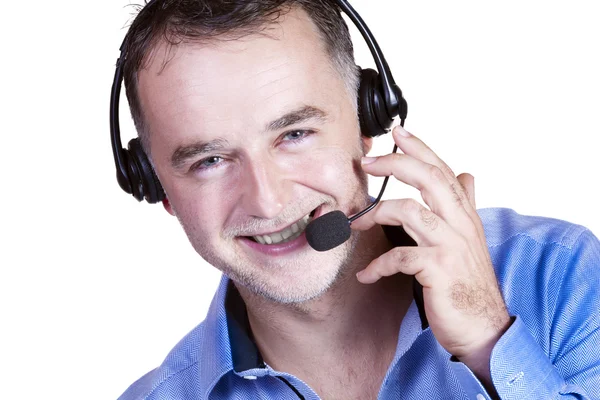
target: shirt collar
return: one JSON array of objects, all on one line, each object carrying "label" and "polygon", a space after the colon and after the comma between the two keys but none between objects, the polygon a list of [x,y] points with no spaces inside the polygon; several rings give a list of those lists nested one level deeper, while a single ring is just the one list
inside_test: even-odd
[{"label": "shirt collar", "polygon": [[248,370],[258,368],[266,368],[261,355],[256,345],[251,331],[246,307],[235,285],[230,281],[228,285],[226,303],[227,320],[229,340],[231,344],[232,364],[234,371],[239,373]]},{"label": "shirt collar", "polygon": [[208,398],[208,396],[218,381],[233,368],[232,357],[231,341],[228,330],[226,305],[227,291],[229,280],[224,274],[209,309],[205,320],[201,326],[203,327],[201,334],[199,354],[196,355],[199,365],[199,374],[200,386],[204,392],[204,398]]},{"label": "shirt collar", "polygon": [[[262,357],[256,345],[250,327],[246,307],[237,289],[227,277],[223,274],[219,287],[211,305],[204,326],[203,343],[199,357],[201,383],[207,397],[221,377],[232,370],[238,374],[250,370],[258,370],[266,368]],[[414,284],[414,294],[415,300],[409,308],[401,326],[395,360],[400,358],[420,333],[428,327],[423,305],[422,288],[415,279]],[[383,226],[384,231],[389,241],[395,246],[416,246],[416,242],[401,227]]]}]

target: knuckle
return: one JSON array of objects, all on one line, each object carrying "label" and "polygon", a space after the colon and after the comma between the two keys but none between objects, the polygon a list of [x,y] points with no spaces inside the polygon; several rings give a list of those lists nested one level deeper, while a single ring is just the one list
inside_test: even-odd
[{"label": "knuckle", "polygon": [[393,153],[388,155],[389,156],[388,160],[389,162],[388,167],[388,171],[387,171],[389,174],[397,177],[399,172],[401,171],[403,154],[395,153]]},{"label": "knuckle", "polygon": [[439,225],[439,219],[433,212],[426,208],[421,208],[420,212],[419,212],[421,220],[426,227],[432,231],[438,229]]},{"label": "knuckle", "polygon": [[421,206],[416,200],[412,199],[405,199],[401,204],[401,208],[404,213],[408,214],[412,214],[419,211],[421,207]]},{"label": "knuckle", "polygon": [[394,163],[398,162],[402,159],[403,155],[404,154],[398,153],[393,153],[389,155],[391,156],[391,158]]},{"label": "knuckle", "polygon": [[444,173],[441,169],[434,165],[429,166],[429,176],[432,181],[436,182],[445,181],[446,179]]},{"label": "knuckle", "polygon": [[391,253],[393,264],[399,267],[406,266],[414,262],[418,257],[416,252],[412,250],[399,247],[393,249]]}]

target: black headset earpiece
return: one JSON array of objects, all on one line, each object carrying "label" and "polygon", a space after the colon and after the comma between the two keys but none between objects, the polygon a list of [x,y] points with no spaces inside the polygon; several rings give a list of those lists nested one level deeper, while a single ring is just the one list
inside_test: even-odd
[{"label": "black headset earpiece", "polygon": [[358,94],[358,113],[362,135],[368,137],[375,137],[386,133],[392,125],[393,119],[388,118],[387,113],[382,105],[383,101],[381,90],[381,81],[377,72],[372,69],[361,69],[360,74],[360,84]]},{"label": "black headset earpiece", "polygon": [[[361,132],[363,136],[370,137],[375,137],[389,132],[395,118],[398,114],[391,116],[388,114],[381,80],[378,72],[372,69],[361,69],[360,74],[360,84],[358,94],[358,109]],[[400,108],[406,111],[406,103],[400,91],[398,98],[400,99]]]},{"label": "black headset earpiece", "polygon": [[[375,62],[378,72],[371,69],[361,70],[360,84],[358,96],[359,117],[362,135],[369,137],[374,137],[388,132],[392,126],[394,118],[399,117],[402,126],[407,114],[407,104],[403,97],[400,89],[395,83],[390,70],[381,50],[369,29],[362,19],[346,0],[335,0],[335,2],[355,25],[367,43]],[[138,139],[134,139],[129,142],[128,149],[122,148],[120,136],[119,115],[119,104],[124,64],[127,55],[124,51],[129,35],[128,31],[120,48],[121,53],[116,65],[116,69],[111,92],[110,113],[110,119],[111,141],[119,185],[126,192],[133,195],[138,201],[146,200],[150,203],[160,202],[166,197],[158,178],[151,165]],[[138,15],[154,9],[159,0],[150,0],[143,8]],[[381,193],[386,188],[383,184]]]},{"label": "black headset earpiece", "polygon": [[145,200],[152,204],[162,201],[165,197],[164,191],[160,182],[138,138],[136,138],[131,140],[128,145],[127,156],[127,161],[128,175],[132,184],[132,195],[139,201]]}]

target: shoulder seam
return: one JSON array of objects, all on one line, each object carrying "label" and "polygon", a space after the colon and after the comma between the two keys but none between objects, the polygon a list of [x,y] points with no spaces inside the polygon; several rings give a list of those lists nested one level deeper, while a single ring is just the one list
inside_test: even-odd
[{"label": "shoulder seam", "polygon": [[[566,244],[561,241],[554,241],[542,242],[537,239],[526,233],[517,233],[507,238],[503,241],[492,245],[488,245],[489,248],[493,248],[498,247],[503,245],[509,241],[517,237],[525,237],[530,239],[538,244],[542,245],[546,245],[550,244],[552,245],[556,245],[568,250],[572,250],[572,245],[570,246]],[[573,230],[577,228],[581,230],[577,235],[572,241],[574,245],[584,233],[590,230],[586,228],[578,225],[575,225],[565,232],[561,239],[565,238]]]}]

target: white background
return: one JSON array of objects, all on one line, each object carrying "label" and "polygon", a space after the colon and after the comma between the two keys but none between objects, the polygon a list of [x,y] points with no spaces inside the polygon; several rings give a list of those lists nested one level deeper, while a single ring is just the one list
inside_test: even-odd
[{"label": "white background", "polygon": [[[0,355],[1,397],[8,399],[114,399],[142,374],[157,366],[177,341],[203,319],[220,274],[194,254],[177,222],[159,206],[140,204],[120,191],[116,183],[109,140],[108,117],[109,92],[119,47],[130,12],[129,0],[95,1],[84,0],[42,1],[11,1],[3,5],[0,28],[1,116],[0,172],[1,176],[0,267]],[[600,233],[598,202],[600,79],[600,29],[598,1],[397,1],[353,0],[354,5],[374,31],[410,104],[406,127],[426,142],[459,173],[467,171],[475,175],[478,207],[510,207],[524,214],[551,216],[585,225]],[[373,65],[361,40],[355,36],[359,63]],[[126,139],[134,135],[125,107],[123,128]],[[416,194],[397,185],[387,197]],[[391,148],[390,137],[377,140],[379,149]]]}]

